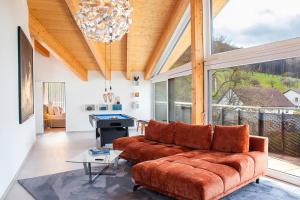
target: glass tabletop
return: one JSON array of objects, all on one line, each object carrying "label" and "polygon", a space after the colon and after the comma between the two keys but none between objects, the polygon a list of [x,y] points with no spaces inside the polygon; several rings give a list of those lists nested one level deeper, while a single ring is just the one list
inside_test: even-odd
[{"label": "glass tabletop", "polygon": [[67,160],[66,162],[77,163],[89,163],[106,164],[113,164],[122,152],[123,151],[115,150],[110,150],[110,153],[105,155],[90,155],[88,149],[84,151],[76,156],[72,158]]}]

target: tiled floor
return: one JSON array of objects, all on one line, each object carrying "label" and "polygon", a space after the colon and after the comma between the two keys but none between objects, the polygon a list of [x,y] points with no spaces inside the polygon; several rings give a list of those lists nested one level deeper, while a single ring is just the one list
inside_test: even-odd
[{"label": "tiled floor", "polygon": [[270,153],[269,156],[268,164],[269,168],[292,175],[300,177],[300,158],[291,157],[287,156]]},{"label": "tiled floor", "polygon": [[[64,162],[69,158],[74,156],[84,150],[90,147],[95,145],[95,132],[66,133],[62,131],[58,132],[50,133],[39,136],[29,155],[24,164],[17,179],[27,178],[51,174],[77,169],[81,169],[83,165],[79,164],[70,163]],[[7,200],[32,200],[33,198],[16,182],[15,182],[5,198]],[[271,159],[269,163],[277,167],[281,165],[274,163],[278,161]],[[134,130],[130,132],[130,135],[138,134]],[[292,167],[288,170],[293,170]]]},{"label": "tiled floor", "polygon": [[[78,169],[82,168],[81,164],[68,163],[66,160],[73,157],[81,152],[85,149],[95,146],[95,132],[79,132],[65,133],[64,130],[59,131],[56,129],[52,132],[47,132],[47,134],[42,135],[38,136],[37,140],[27,158],[18,176],[18,179],[35,177],[40,176]],[[15,182],[5,198],[7,200],[32,200],[33,198],[16,182]],[[130,135],[137,135],[136,130],[130,131]]]}]

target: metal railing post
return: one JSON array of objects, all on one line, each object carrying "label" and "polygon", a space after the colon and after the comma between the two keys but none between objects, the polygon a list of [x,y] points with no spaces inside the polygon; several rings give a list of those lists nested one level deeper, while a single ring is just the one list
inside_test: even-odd
[{"label": "metal railing post", "polygon": [[221,109],[221,124],[224,125],[225,119],[225,114],[223,106]]},{"label": "metal railing post", "polygon": [[242,123],[241,110],[239,108],[238,113],[238,125],[241,125]]},{"label": "metal railing post", "polygon": [[285,115],[282,111],[281,118],[281,133],[282,145],[282,149],[284,153],[286,148],[285,139]]},{"label": "metal railing post", "polygon": [[258,129],[259,136],[263,136],[264,134],[264,113],[263,113],[259,111],[258,126],[259,131]]}]

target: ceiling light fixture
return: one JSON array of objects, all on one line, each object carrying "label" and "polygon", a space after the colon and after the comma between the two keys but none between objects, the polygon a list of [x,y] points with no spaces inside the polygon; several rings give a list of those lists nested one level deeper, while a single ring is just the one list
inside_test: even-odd
[{"label": "ceiling light fixture", "polygon": [[87,38],[91,40],[101,42],[110,43],[114,41],[119,40],[129,31],[129,27],[132,22],[131,16],[132,12],[132,8],[128,0],[81,0],[79,7],[80,8],[79,12],[75,14],[75,19],[79,26],[82,31]]}]

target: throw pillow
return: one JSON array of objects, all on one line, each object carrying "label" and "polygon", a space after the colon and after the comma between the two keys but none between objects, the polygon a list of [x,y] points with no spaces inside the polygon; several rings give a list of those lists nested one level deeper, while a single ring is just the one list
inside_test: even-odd
[{"label": "throw pillow", "polygon": [[212,149],[218,151],[232,153],[244,153],[249,151],[249,125],[240,125],[238,126],[215,126],[212,145]]},{"label": "throw pillow", "polygon": [[60,115],[60,111],[58,107],[55,106],[54,108],[53,106],[53,110],[54,114],[55,115],[59,116]]},{"label": "throw pillow", "polygon": [[54,115],[53,107],[50,103],[48,106],[48,111],[49,115]]},{"label": "throw pillow", "polygon": [[212,126],[210,125],[194,125],[186,124],[181,122],[177,122],[175,126],[175,144],[196,149],[203,150],[209,150],[211,145],[212,135]]},{"label": "throw pillow", "polygon": [[152,120],[151,119],[148,125],[145,129],[145,137],[146,139],[164,143],[171,144],[173,143],[174,139],[174,127],[175,123],[168,123]]}]

